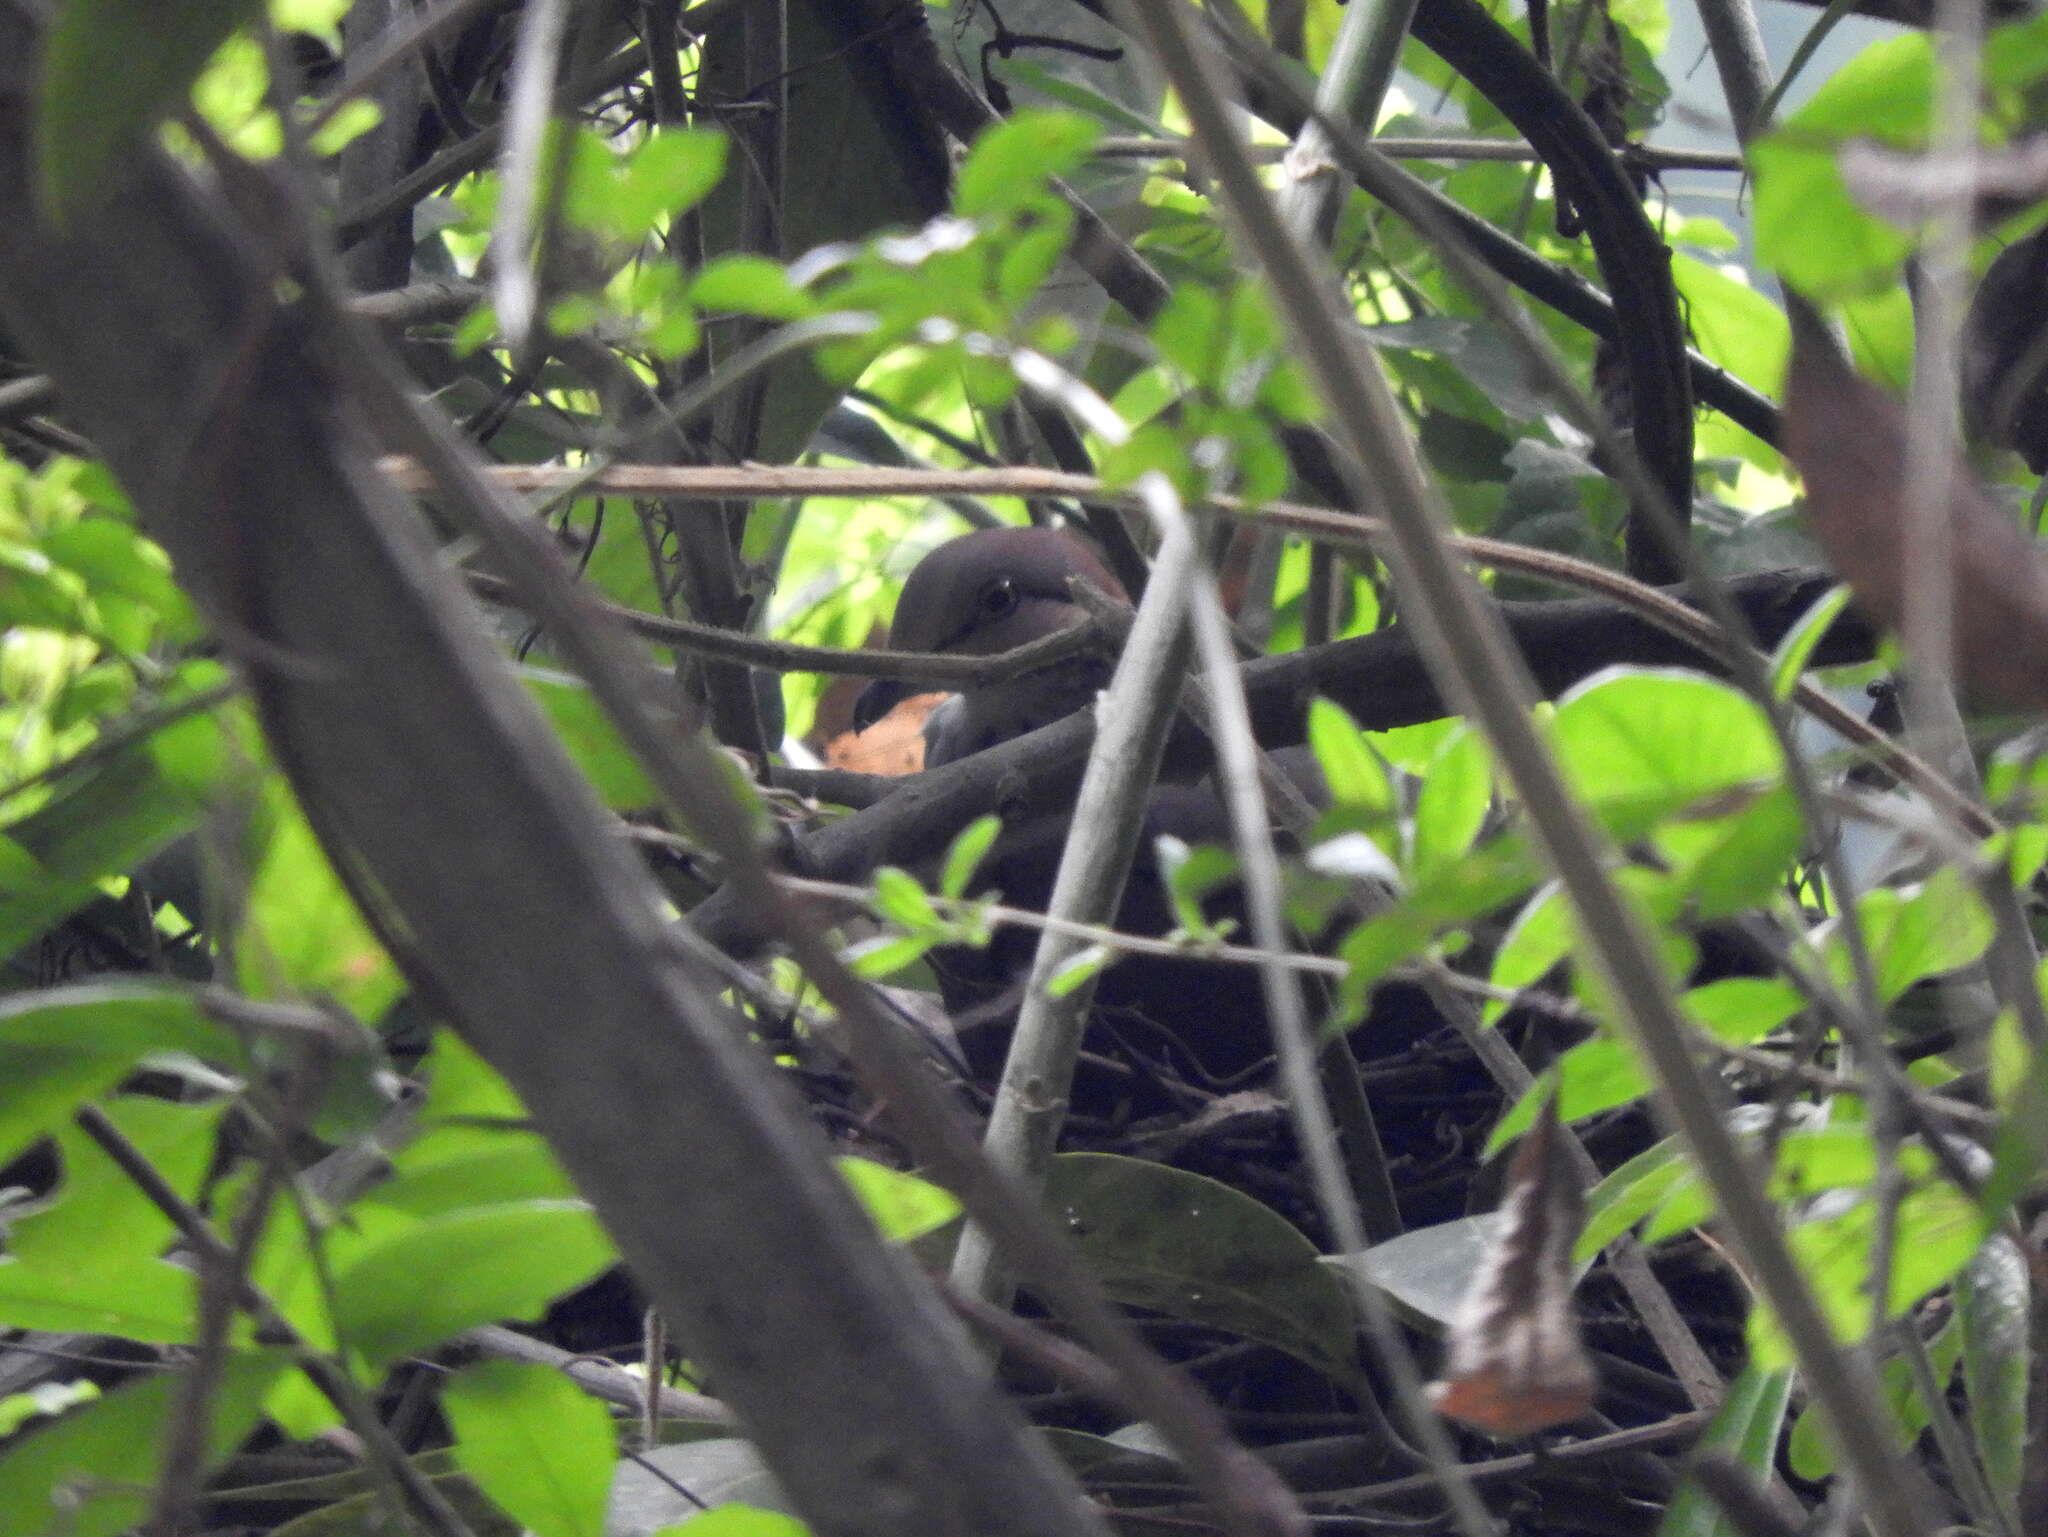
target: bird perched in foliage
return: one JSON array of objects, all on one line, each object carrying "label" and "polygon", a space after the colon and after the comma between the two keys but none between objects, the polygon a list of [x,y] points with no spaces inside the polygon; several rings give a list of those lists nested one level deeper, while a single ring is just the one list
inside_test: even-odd
[{"label": "bird perched in foliage", "polygon": [[[892,650],[994,656],[1089,621],[1071,583],[1087,581],[1112,601],[1127,602],[1126,592],[1095,551],[1077,535],[1048,527],[985,529],[949,541],[927,555],[909,575],[889,631]],[[926,716],[924,767],[938,767],[1043,726],[1087,705],[1108,680],[1111,661],[1098,651],[1074,656],[1013,679],[955,695]],[[867,730],[914,690],[889,680],[870,684],[855,707],[855,727]]]},{"label": "bird perched in foliage", "polygon": [[[977,531],[951,541],[926,556],[906,582],[891,627],[891,648],[963,655],[997,655],[1089,620],[1071,584],[1083,580],[1117,602],[1125,593],[1094,548],[1069,531],[1033,527]],[[1269,1054],[1260,987],[1251,969],[1188,958],[1133,955],[1108,968],[1099,980],[1088,1048],[1155,1079],[1164,1071],[1206,1088],[1231,1082]],[[925,766],[937,767],[1008,740],[1088,706],[1110,677],[1111,659],[1085,651],[1028,674],[964,691],[933,710],[925,722]],[[984,951],[951,946],[933,955],[933,967],[971,1063],[981,1070],[997,1067],[1037,939],[1035,931],[1003,927]],[[1158,937],[1179,927],[1179,916],[1154,852],[1161,836],[1196,844],[1228,841],[1225,808],[1209,784],[1160,784],[1149,797],[1140,849],[1114,921],[1119,930]],[[1004,830],[977,875],[976,886],[997,888],[1007,905],[1044,909],[1070,828],[1068,816],[1043,816]],[[868,727],[913,693],[913,687],[886,681],[869,685],[855,710],[856,723]],[[1240,895],[1229,888],[1204,903],[1208,920],[1242,919]]]}]

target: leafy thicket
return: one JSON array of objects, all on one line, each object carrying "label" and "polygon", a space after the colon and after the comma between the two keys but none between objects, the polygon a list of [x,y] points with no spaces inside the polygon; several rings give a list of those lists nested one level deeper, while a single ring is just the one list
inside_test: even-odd
[{"label": "leafy thicket", "polygon": [[[1582,1321],[1607,1370],[1599,1431],[1665,1425],[1644,1445],[1495,1468],[1482,1494],[1520,1532],[1734,1531],[1676,1458],[1695,1439],[1802,1508],[1825,1497],[1840,1453],[1796,1370],[1816,1344],[1760,1303],[1716,1236],[1720,1187],[1653,1102],[1658,1080],[1481,728],[1446,713],[1397,642],[1402,595],[1356,523],[1248,561],[1259,507],[1331,497],[1326,415],[1264,274],[1247,264],[1151,59],[1081,5],[576,7],[545,132],[518,137],[513,61],[537,33],[517,6],[476,6],[361,102],[327,107],[379,44],[375,7],[274,0],[266,8],[69,0],[55,8],[33,101],[38,183],[53,230],[100,195],[114,165],[162,149],[241,194],[291,184],[324,241],[411,243],[401,271],[356,306],[399,338],[419,386],[497,464],[582,470],[532,493],[560,551],[754,771],[757,826],[797,870],[857,875],[825,922],[856,971],[929,1012],[934,950],[986,943],[1004,916],[978,870],[1014,784],[832,823],[891,787],[806,771],[847,727],[847,687],[825,672],[703,659],[673,618],[819,647],[868,644],[918,556],[971,524],[1058,515],[1151,540],[1129,492],[1154,475],[1201,508],[1244,631],[1273,657],[1320,646],[1331,696],[1258,714],[1265,745],[1310,744],[1333,803],[1289,855],[1286,917],[1322,955],[1321,1036],[1349,1041],[1407,1233],[1344,1257],[1268,1084],[1183,1085],[1174,1114],[1083,1086],[1044,1200],[1101,1284],[1318,1512],[1404,1520],[1433,1495],[1382,1403],[1350,1277],[1364,1277],[1429,1359],[1490,1232],[1487,1160],[1554,1104],[1588,1151]],[[237,572],[175,573],[30,357],[0,341],[0,1147],[0,1326],[23,1333],[0,1349],[0,1531],[113,1534],[158,1515],[305,1536],[406,1520],[543,1536],[847,1524],[791,1502],[714,1404],[655,1404],[642,1365],[564,1376],[572,1352],[643,1361],[640,1313],[608,1236],[503,1078],[455,1032],[334,828],[299,804],[239,678],[321,665],[199,611]],[[1478,552],[1494,595],[1531,604],[1596,593],[1582,631],[1527,631],[1548,745],[1613,864],[1834,1342],[1882,1375],[1870,1422],[1932,1472],[1951,1523],[2012,1535],[2042,1516],[2034,1212],[2043,1086],[2037,956],[2048,793],[2028,720],[1971,716],[1965,792],[1925,793],[1885,744],[1898,699],[1842,593],[1764,614],[1755,673],[1601,624],[1659,600],[1597,579],[1636,563],[1647,511],[1496,309],[1438,249],[1446,225],[1349,190],[1327,250],[1456,530],[1518,547]],[[1697,352],[1691,539],[1719,578],[1818,565],[1771,410],[1794,334],[1768,274],[1827,309],[1867,375],[1903,387],[1916,346],[1901,274],[1925,233],[1844,168],[1851,141],[1921,152],[1939,129],[1934,47],[1917,33],[1867,47],[1749,149],[1749,222],[1682,215],[1624,151],[1669,271],[1623,285],[1605,207],[1566,166],[1415,149],[1410,186],[1533,251],[1534,333],[1649,455],[1664,440],[1636,348],[1662,302]],[[911,1169],[914,1142],[845,1066],[829,1008],[792,961],[771,960],[727,996],[845,1152],[845,1175],[886,1239],[942,1266],[959,1208]],[[642,847],[680,917],[730,872],[660,813],[661,793],[551,629],[505,601],[478,612],[591,787]],[[1519,13],[1484,32],[1426,1],[1382,139],[1533,137],[1525,96],[1473,80],[1543,78]],[[1191,1519],[1188,1471],[1123,1401],[1070,1391],[1019,1350],[1004,1380],[1102,1506]],[[1651,136],[1666,104],[1661,4],[1553,11],[1563,85],[1590,112],[1576,155]],[[964,493],[635,492],[608,469],[801,459],[819,468],[988,468]],[[1317,0],[1235,19],[1258,144],[1283,145],[1345,13]],[[1976,138],[2037,143],[2048,38],[2037,20],[1990,33]],[[1158,862],[1183,953],[1221,956],[1248,936],[1211,901],[1238,872],[1232,854],[1164,844]],[[1976,272],[2039,223],[2040,178],[1974,209]],[[2031,491],[2003,437],[1978,458],[1986,505],[2014,517]],[[2039,288],[1964,329],[1965,365],[2040,317]],[[266,408],[232,389],[236,338],[194,380],[206,416]],[[351,1394],[412,1467],[414,1491],[348,1433]],[[1606,341],[1553,305],[1591,286],[1623,305]],[[224,1236],[240,1286],[192,1260],[191,1220]],[[508,271],[537,284],[530,334],[505,336]],[[1001,471],[1042,463],[1098,479],[1055,491]],[[677,1339],[656,1375],[715,1395]],[[1118,950],[1108,931],[1054,985],[1075,987]],[[1830,701],[1876,726],[1853,742],[1809,711]],[[508,1358],[505,1321],[538,1323],[539,1354]],[[450,563],[475,547],[427,498]],[[352,170],[383,154],[395,169],[372,196]],[[886,840],[951,854],[897,869]],[[184,495],[206,496],[204,420]]]}]

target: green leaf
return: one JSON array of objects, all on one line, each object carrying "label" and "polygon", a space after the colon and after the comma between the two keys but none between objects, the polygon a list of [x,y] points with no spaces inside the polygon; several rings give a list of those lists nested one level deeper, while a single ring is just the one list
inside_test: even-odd
[{"label": "green leaf", "polygon": [[219,766],[220,728],[210,717],[189,717],[61,776],[54,794],[31,815],[9,828],[9,836],[22,852],[38,861],[45,878],[0,886],[0,954],[11,955],[94,895],[98,879],[130,870],[198,822],[202,801]]},{"label": "green leaf", "polygon": [[[1981,899],[1954,865],[1943,867],[1914,891],[1880,888],[1867,892],[1858,902],[1858,913],[1877,973],[1876,982],[1881,1001],[1891,1003],[1917,982],[1970,965],[1983,954],[1993,934],[1993,920]],[[1839,935],[1830,936],[1826,952],[1832,976],[1845,985],[1851,974],[1846,948]]]},{"label": "green leaf", "polygon": [[1001,818],[992,814],[985,814],[967,825],[953,840],[944,859],[939,885],[940,892],[949,899],[958,900],[964,898],[977,870],[1003,828]]},{"label": "green leaf", "polygon": [[1666,1139],[1625,1162],[1605,1177],[1587,1195],[1587,1220],[1574,1249],[1575,1258],[1588,1259],[1663,1203],[1679,1184],[1693,1176],[1676,1139]]},{"label": "green leaf", "polygon": [[419,1218],[430,1218],[456,1211],[528,1201],[573,1199],[577,1191],[544,1141],[532,1132],[482,1127],[449,1127],[429,1132],[398,1155],[398,1176],[372,1191],[366,1202]]},{"label": "green leaf", "polygon": [[1757,797],[1738,790],[1729,797],[1742,803],[1721,814],[1681,816],[1664,822],[1653,834],[1656,850],[1670,868],[1675,889],[1686,898],[1695,916],[1706,921],[1728,918],[1769,898],[1787,879],[1807,840],[1798,800],[1789,786],[1782,784]]},{"label": "green leaf", "polygon": [[937,941],[932,936],[906,935],[892,938],[884,937],[855,946],[846,953],[847,962],[857,975],[868,981],[880,981],[896,975],[917,964]]},{"label": "green leaf", "polygon": [[917,1176],[888,1168],[869,1159],[849,1156],[837,1158],[836,1165],[885,1239],[906,1243],[945,1226],[960,1215],[960,1203],[949,1192]]},{"label": "green leaf", "polygon": [[[1903,1453],[1916,1441],[1928,1423],[1928,1409],[1917,1391],[1907,1361],[1895,1357],[1884,1362],[1879,1374],[1886,1408],[1885,1422],[1897,1432],[1895,1443]],[[1809,1401],[1796,1418],[1786,1445],[1786,1466],[1799,1477],[1815,1483],[1834,1472],[1834,1458],[1817,1404]],[[1960,1331],[1952,1320],[1925,1346],[1938,1382],[1946,1383],[1953,1374],[1961,1348]]]},{"label": "green leaf", "polygon": [[1100,134],[1095,125],[1074,113],[1026,109],[979,135],[958,175],[955,190],[955,208],[968,219],[1004,214],[1027,204],[1043,192],[1049,178],[1064,175],[1082,162]]},{"label": "green leaf", "polygon": [[295,993],[331,996],[360,1018],[374,1020],[396,999],[404,985],[400,976],[327,858],[297,803],[279,793],[273,830],[249,888],[238,955],[241,985],[251,996],[266,997]]},{"label": "green leaf", "polygon": [[520,667],[518,674],[547,716],[564,748],[596,789],[606,806],[616,812],[659,805],[661,798],[602,707],[581,680],[535,667]]},{"label": "green leaf", "polygon": [[1355,928],[1341,943],[1340,954],[1350,968],[1342,983],[1340,1017],[1357,1007],[1367,991],[1393,968],[1431,943],[1442,928],[1486,914],[1527,891],[1539,878],[1541,866],[1522,839],[1509,835],[1497,838],[1437,870],[1418,883],[1391,908]]},{"label": "green leaf", "polygon": [[[1976,1202],[1945,1184],[1927,1183],[1907,1192],[1898,1205],[1898,1225],[1886,1317],[1896,1317],[1920,1298],[1953,1277],[1976,1252],[1984,1227]],[[1872,1329],[1870,1300],[1866,1290],[1874,1213],[1867,1199],[1847,1211],[1806,1221],[1793,1228],[1788,1239],[1838,1340],[1849,1343],[1862,1340]],[[1792,1365],[1791,1349],[1768,1306],[1758,1306],[1749,1317],[1749,1335],[1753,1360],[1768,1367]]]},{"label": "green leaf", "polygon": [[2002,1507],[2010,1530],[2018,1531],[2017,1499],[2024,1474],[2028,1441],[2027,1407],[2032,1356],[2029,1327],[2031,1288],[2026,1260],[2016,1244],[2003,1233],[1991,1236],[1959,1276],[1955,1291],[1956,1314],[1962,1342],[1962,1364],[1970,1411],[1964,1419],[1993,1494]]},{"label": "green leaf", "polygon": [[534,1318],[555,1298],[586,1282],[617,1259],[595,1216],[580,1201],[532,1200],[460,1211],[409,1225],[373,1240],[337,1269],[335,1322],[344,1341],[378,1365],[433,1347],[467,1328],[503,1319]]},{"label": "green leaf", "polygon": [[1388,770],[1347,712],[1331,701],[1319,695],[1310,701],[1307,738],[1327,783],[1332,801],[1337,805],[1391,818],[1398,807]]},{"label": "green leaf", "polygon": [[[14,1225],[7,1258],[0,1265],[0,1322],[26,1328],[99,1332],[154,1343],[183,1343],[194,1337],[196,1288],[194,1274],[159,1257],[176,1228],[95,1142],[74,1126],[64,1126],[56,1136],[64,1171],[53,1204]],[[108,1106],[105,1115],[180,1196],[191,1199],[213,1157],[222,1105],[192,1106],[134,1096]]]},{"label": "green leaf", "polygon": [[1352,1305],[1343,1281],[1319,1263],[1316,1248],[1289,1221],[1242,1193],[1202,1176],[1148,1162],[1106,1154],[1067,1154],[1054,1158],[1045,1199],[1107,1291],[1117,1300],[1262,1341],[1346,1382],[1355,1376]]},{"label": "green leaf", "polygon": [[493,1501],[541,1537],[604,1537],[605,1513],[616,1450],[610,1414],[557,1369],[528,1363],[492,1360],[467,1365],[444,1384],[441,1402],[455,1436],[455,1461]]},{"label": "green leaf", "polygon": [[1680,999],[1683,1010],[1691,1021],[1726,1045],[1750,1045],[1781,1028],[1803,1010],[1806,1002],[1796,988],[1782,978],[1730,977],[1692,988]]},{"label": "green leaf", "polygon": [[1836,584],[1816,600],[1784,634],[1771,655],[1770,672],[1773,694],[1780,700],[1789,699],[1807,668],[1813,653],[1839,616],[1845,611],[1854,595],[1846,584]]},{"label": "green leaf", "polygon": [[[1752,1364],[1732,1384],[1697,1448],[1730,1458],[1762,1483],[1770,1478],[1795,1375],[1788,1369],[1766,1370]],[[1702,1493],[1697,1484],[1688,1480],[1672,1499],[1656,1537],[1742,1537],[1741,1530],[1728,1522],[1717,1504]]]},{"label": "green leaf", "polygon": [[51,989],[0,1000],[0,1082],[7,1086],[0,1098],[0,1161],[10,1159],[31,1141],[67,1121],[76,1107],[113,1087],[150,1053],[181,1052],[217,1063],[239,1063],[242,1055],[237,1039],[204,1016],[190,992],[160,984],[115,982]]},{"label": "green leaf", "polygon": [[[1488,981],[1495,988],[1517,990],[1533,986],[1567,957],[1574,931],[1570,909],[1560,887],[1553,881],[1528,900],[1514,920],[1497,948]],[[1489,999],[1483,1006],[1480,1022],[1491,1027],[1512,1004],[1502,999]]]},{"label": "green leaf", "polygon": [[805,1537],[810,1529],[796,1518],[781,1512],[736,1503],[701,1512],[681,1523],[665,1529],[656,1537],[753,1537]]},{"label": "green leaf", "polygon": [[1110,946],[1097,944],[1087,946],[1064,961],[1046,981],[1047,993],[1054,998],[1066,998],[1116,961],[1116,953]]},{"label": "green leaf", "polygon": [[731,253],[708,262],[690,282],[690,300],[706,311],[746,314],[774,320],[797,320],[817,312],[819,305],[809,294],[791,282],[782,264],[754,253]]},{"label": "green leaf", "polygon": [[1467,853],[1481,830],[1492,801],[1493,787],[1489,762],[1481,739],[1463,723],[1443,741],[1429,762],[1416,803],[1410,864],[1412,879],[1425,879]]},{"label": "green leaf", "polygon": [[[166,1425],[183,1383],[179,1373],[148,1375],[117,1389],[9,1448],[0,1459],[0,1530],[12,1537],[113,1537],[140,1522],[147,1513]],[[212,1467],[232,1452],[254,1427],[264,1391],[284,1366],[280,1356],[234,1355],[224,1363],[211,1403],[205,1466]]]},{"label": "green leaf", "polygon": [[928,934],[944,930],[945,925],[920,882],[906,871],[892,866],[884,866],[876,871],[873,879],[875,908],[882,916],[914,933]]},{"label": "green leaf", "polygon": [[163,118],[179,106],[211,56],[232,31],[260,10],[259,0],[67,0],[56,14],[45,49],[35,129],[41,184],[59,220],[120,184],[116,162],[134,149]]},{"label": "green leaf", "polygon": [[1663,817],[1739,787],[1775,784],[1782,773],[1776,738],[1756,706],[1732,687],[1696,673],[1662,669],[1609,669],[1566,696],[1558,706],[1552,728],[1554,746],[1575,788],[1617,838],[1635,838]]}]

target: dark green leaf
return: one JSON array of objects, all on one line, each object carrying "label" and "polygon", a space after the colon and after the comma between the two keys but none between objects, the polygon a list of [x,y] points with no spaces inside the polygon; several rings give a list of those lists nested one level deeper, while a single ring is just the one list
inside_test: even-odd
[{"label": "dark green leaf", "polygon": [[1201,1323],[1277,1347],[1344,1381],[1355,1375],[1352,1309],[1343,1281],[1319,1263],[1315,1247],[1290,1222],[1248,1196],[1202,1176],[1144,1161],[1104,1154],[1063,1154],[1054,1160],[1045,1199],[1106,1289],[1119,1301]]}]

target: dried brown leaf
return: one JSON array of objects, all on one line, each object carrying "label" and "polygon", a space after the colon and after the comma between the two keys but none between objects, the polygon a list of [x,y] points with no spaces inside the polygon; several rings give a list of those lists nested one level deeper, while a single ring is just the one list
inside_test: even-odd
[{"label": "dried brown leaf", "polygon": [[[1905,569],[1908,414],[1899,400],[1847,367],[1830,347],[1811,342],[1795,327],[1786,412],[1787,449],[1805,479],[1807,516],[1828,560],[1851,586],[1861,609],[1882,624],[1896,629],[1903,619],[1908,582],[1918,577]],[[1957,464],[1947,513],[1952,529],[1954,654],[1957,675],[1972,693],[2009,705],[2048,708],[2048,575],[2041,549],[2001,510],[1964,466]]]}]

